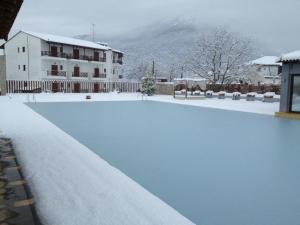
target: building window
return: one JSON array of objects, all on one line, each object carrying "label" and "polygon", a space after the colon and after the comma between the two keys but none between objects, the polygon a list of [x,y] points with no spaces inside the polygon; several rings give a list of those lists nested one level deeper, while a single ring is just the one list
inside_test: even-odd
[{"label": "building window", "polygon": [[63,70],[63,65],[60,65],[60,70]]},{"label": "building window", "polygon": [[22,52],[25,52],[25,47],[22,47]]},{"label": "building window", "polygon": [[104,68],[104,72],[106,75],[106,68]]},{"label": "building window", "polygon": [[282,72],[282,66],[279,66],[278,69],[278,74],[279,76]]},{"label": "building window", "polygon": [[20,48],[18,46],[18,53],[20,53]]},{"label": "building window", "polygon": [[26,71],[26,65],[23,65],[23,71]]},{"label": "building window", "polygon": [[114,70],[116,69],[113,69],[113,73],[114,75],[116,71]]},{"label": "building window", "polygon": [[18,67],[19,71],[21,68],[21,66],[19,64]]}]

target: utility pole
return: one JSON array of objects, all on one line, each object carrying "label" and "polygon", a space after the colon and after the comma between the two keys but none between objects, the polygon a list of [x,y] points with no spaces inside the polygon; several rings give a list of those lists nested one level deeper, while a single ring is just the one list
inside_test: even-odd
[{"label": "utility pole", "polygon": [[93,22],[92,27],[92,41],[95,42],[95,25]]},{"label": "utility pole", "polygon": [[184,67],[182,66],[181,70],[182,68],[181,73],[181,78],[182,80],[183,76]]},{"label": "utility pole", "polygon": [[155,79],[155,83],[156,82],[156,78],[155,67],[155,62],[153,59],[152,68],[152,75]]}]

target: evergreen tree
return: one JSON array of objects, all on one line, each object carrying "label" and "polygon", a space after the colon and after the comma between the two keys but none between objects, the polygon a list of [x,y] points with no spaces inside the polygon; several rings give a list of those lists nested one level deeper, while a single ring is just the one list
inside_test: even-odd
[{"label": "evergreen tree", "polygon": [[147,76],[143,78],[142,85],[142,93],[147,95],[150,96],[154,95],[155,91],[155,80],[153,76],[151,76],[147,75]]}]

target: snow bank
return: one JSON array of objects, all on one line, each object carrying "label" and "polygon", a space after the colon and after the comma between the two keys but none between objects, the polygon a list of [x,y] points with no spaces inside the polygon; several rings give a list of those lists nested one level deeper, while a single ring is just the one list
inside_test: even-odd
[{"label": "snow bank", "polygon": [[[0,97],[1,116],[0,121],[0,127],[14,142],[18,158],[25,172],[26,179],[28,180],[35,195],[37,209],[43,223],[47,225],[82,225],[86,224],[93,225],[187,225],[194,224],[143,188],[74,139],[22,103],[26,99],[25,95],[20,96],[14,96],[10,99],[6,97]],[[41,95],[37,97],[51,100],[52,96]],[[76,95],[82,99],[84,95]],[[128,99],[125,95],[124,99]]]}]

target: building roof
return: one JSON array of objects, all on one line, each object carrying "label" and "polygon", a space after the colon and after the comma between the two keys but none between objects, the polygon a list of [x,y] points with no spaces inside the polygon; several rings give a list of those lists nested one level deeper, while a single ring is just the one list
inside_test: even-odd
[{"label": "building roof", "polygon": [[278,61],[278,57],[276,56],[266,56],[259,58],[250,62],[250,64],[254,65],[269,66],[279,66],[283,65],[279,62]]},{"label": "building roof", "polygon": [[0,39],[5,39],[6,41],[8,37],[8,33],[9,33],[12,26],[19,11],[23,2],[23,0],[1,0],[0,3]]},{"label": "building roof", "polygon": [[76,46],[90,48],[104,50],[110,50],[111,48],[107,46],[104,46],[100,44],[93,42],[79,39],[55,35],[42,33],[35,32],[29,31],[19,31],[30,35],[38,38],[45,41],[50,42],[62,44],[66,44]]},{"label": "building roof", "polygon": [[185,81],[190,82],[188,81],[193,82],[206,82],[207,80],[203,78],[174,78],[174,81],[183,82],[187,82]]},{"label": "building roof", "polygon": [[299,62],[300,60],[300,50],[292,52],[285,54],[284,54],[279,58],[278,62]]}]

